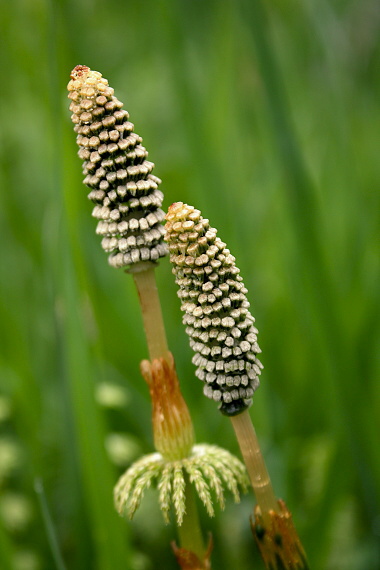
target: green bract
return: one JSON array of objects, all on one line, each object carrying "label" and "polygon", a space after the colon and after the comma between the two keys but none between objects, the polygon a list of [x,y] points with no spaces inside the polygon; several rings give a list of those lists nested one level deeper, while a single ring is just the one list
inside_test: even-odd
[{"label": "green bract", "polygon": [[160,453],[149,454],[133,464],[119,480],[114,491],[115,506],[119,513],[132,518],[140,504],[145,490],[155,483],[159,491],[159,504],[165,520],[169,522],[169,509],[174,508],[177,524],[181,526],[185,512],[185,492],[186,480],[193,484],[198,495],[205,507],[209,516],[214,517],[213,496],[223,510],[225,503],[224,492],[227,488],[233,495],[235,502],[240,501],[239,486],[243,492],[247,491],[249,483],[244,465],[235,457],[226,450],[212,445],[200,444],[193,447],[189,457],[174,461],[165,461]]}]

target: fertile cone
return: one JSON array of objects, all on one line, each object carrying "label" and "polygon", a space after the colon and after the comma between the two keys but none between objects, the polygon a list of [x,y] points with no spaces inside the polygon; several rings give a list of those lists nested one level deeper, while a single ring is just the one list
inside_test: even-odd
[{"label": "fertile cone", "polygon": [[163,239],[164,230],[161,224],[165,213],[160,209],[164,195],[158,188],[161,180],[152,174],[154,164],[147,160],[148,153],[142,144],[142,138],[133,132],[134,126],[129,120],[129,113],[122,108],[123,104],[114,96],[114,91],[100,73],[91,70],[85,65],[74,67],[68,87],[71,103],[70,108],[79,147],[79,156],[83,161],[84,182],[91,190],[88,196],[95,204],[92,215],[99,220],[96,232],[103,237],[102,248],[109,253],[109,263],[115,267],[140,267],[142,262],[156,261],[168,252]]},{"label": "fertile cone", "polygon": [[208,220],[203,218],[200,212],[191,206],[178,202],[171,206],[166,216],[165,239],[169,245],[170,259],[179,289],[178,294],[182,303],[181,308],[184,312],[183,321],[190,339],[190,345],[194,351],[193,363],[197,366],[196,376],[205,383],[203,391],[207,397],[221,403],[220,410],[227,415],[237,415],[249,406],[251,397],[258,386],[262,365],[257,356],[261,351],[257,343],[257,333],[246,296],[247,291],[235,263],[235,259],[217,235],[216,229],[210,227]]}]

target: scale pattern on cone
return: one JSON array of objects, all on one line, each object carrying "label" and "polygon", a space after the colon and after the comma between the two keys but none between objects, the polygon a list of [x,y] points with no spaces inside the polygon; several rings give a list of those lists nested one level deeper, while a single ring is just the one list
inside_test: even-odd
[{"label": "scale pattern on cone", "polygon": [[84,182],[91,190],[88,196],[95,204],[92,215],[99,220],[96,231],[103,238],[101,243],[104,250],[109,253],[109,263],[115,267],[130,267],[137,263],[157,260],[167,254],[167,248],[163,240],[164,229],[161,223],[164,218],[164,213],[161,209],[163,194],[158,188],[161,180],[152,174],[154,164],[147,160],[148,153],[142,144],[142,138],[133,132],[134,126],[129,120],[129,113],[122,108],[123,104],[114,96],[114,91],[100,73],[92,70],[85,66],[76,66],[72,72],[68,87],[72,117],[79,147],[78,155],[83,161]]},{"label": "scale pattern on cone", "polygon": [[169,244],[170,259],[179,289],[178,294],[181,301],[181,308],[184,312],[183,321],[190,339],[190,345],[195,353],[192,361],[197,367],[196,376],[205,383],[203,392],[208,398],[221,402],[220,410],[227,415],[236,415],[248,407],[252,396],[259,384],[259,376],[263,367],[257,356],[261,351],[257,343],[257,330],[254,326],[254,319],[250,313],[245,288],[234,258],[218,236],[215,229],[210,227],[208,220],[203,218],[199,210],[180,202],[171,205],[166,216],[165,239]]}]

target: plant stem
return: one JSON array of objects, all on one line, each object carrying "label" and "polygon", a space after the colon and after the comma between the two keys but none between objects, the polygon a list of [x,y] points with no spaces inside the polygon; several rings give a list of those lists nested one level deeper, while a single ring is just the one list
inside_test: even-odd
[{"label": "plant stem", "polygon": [[182,525],[178,527],[178,534],[181,546],[183,548],[196,554],[201,561],[203,561],[205,554],[205,549],[201,531],[197,507],[193,487],[186,477],[186,486],[185,490],[186,502],[186,511],[183,520]]},{"label": "plant stem", "polygon": [[242,453],[256,498],[257,502],[261,509],[264,517],[271,510],[277,512],[279,511],[279,507],[261,451],[255,430],[250,416],[248,410],[246,410],[240,414],[230,418]]},{"label": "plant stem", "polygon": [[[133,271],[133,277],[138,293],[143,318],[144,328],[148,347],[150,362],[163,357],[168,363],[172,362],[168,348],[165,329],[155,276],[155,268],[152,264],[145,267],[141,267],[142,270]],[[205,549],[202,536],[197,508],[192,484],[187,479],[185,491],[186,501],[186,511],[183,520],[182,525],[178,527],[178,533],[181,547],[192,552],[197,555],[202,562],[205,555]]]},{"label": "plant stem", "polygon": [[256,498],[257,504],[251,522],[251,528],[263,560],[267,568],[275,570],[285,569],[290,570],[307,570],[308,566],[305,551],[299,538],[290,513],[283,501],[276,498],[252,422],[247,409],[237,416],[232,416],[231,420],[247,469]]},{"label": "plant stem", "polygon": [[165,330],[162,313],[155,276],[155,268],[152,264],[145,269],[133,272],[133,277],[138,293],[140,302],[149,354],[149,358],[152,363],[154,359],[162,357],[168,360],[168,349]]}]

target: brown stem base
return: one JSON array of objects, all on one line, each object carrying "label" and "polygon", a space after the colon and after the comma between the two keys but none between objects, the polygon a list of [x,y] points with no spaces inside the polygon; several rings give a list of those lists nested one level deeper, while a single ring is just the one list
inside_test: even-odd
[{"label": "brown stem base", "polygon": [[255,540],[267,569],[276,570],[308,570],[309,568],[304,550],[292,520],[291,514],[283,500],[278,500],[278,504],[279,508],[278,512],[270,511],[269,514],[270,520],[266,517],[265,523],[260,507],[257,505],[254,512],[255,520],[251,519],[251,527]]},{"label": "brown stem base", "polygon": [[211,535],[210,536],[207,550],[202,558],[202,560],[193,552],[184,548],[178,548],[174,541],[171,545],[176,558],[179,565],[182,570],[211,570],[211,563],[210,559],[213,546],[213,543]]}]

